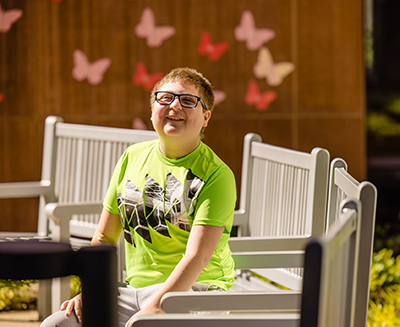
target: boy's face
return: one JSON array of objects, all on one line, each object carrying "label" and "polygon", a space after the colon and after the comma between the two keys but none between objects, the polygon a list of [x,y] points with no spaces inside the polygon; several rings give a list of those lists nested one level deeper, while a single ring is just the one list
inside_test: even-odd
[{"label": "boy's face", "polygon": [[[200,100],[195,108],[183,108],[176,96],[174,100],[170,105],[161,104],[155,101],[152,107],[152,114],[151,118],[153,125],[161,140],[166,137],[174,137],[179,136],[179,140],[182,137],[181,141],[188,141],[199,142],[202,128],[207,126],[211,113],[209,110],[204,110]],[[158,91],[165,91],[177,94],[187,94],[194,95],[201,98],[200,92],[199,92],[194,85],[178,82],[168,82],[160,87]]]}]

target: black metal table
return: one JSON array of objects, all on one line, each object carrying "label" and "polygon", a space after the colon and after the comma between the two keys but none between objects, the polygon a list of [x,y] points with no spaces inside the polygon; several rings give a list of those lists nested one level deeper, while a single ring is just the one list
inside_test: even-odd
[{"label": "black metal table", "polygon": [[117,327],[117,264],[115,247],[107,246],[96,246],[83,248],[74,252],[69,244],[44,241],[14,241],[12,242],[0,242],[0,279],[46,279],[71,275],[76,275],[80,277],[82,282],[82,327],[100,326]]}]

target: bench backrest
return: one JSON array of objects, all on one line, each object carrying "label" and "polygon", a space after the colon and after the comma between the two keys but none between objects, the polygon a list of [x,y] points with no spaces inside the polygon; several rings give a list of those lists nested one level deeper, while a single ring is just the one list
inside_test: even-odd
[{"label": "bench backrest", "polygon": [[361,206],[359,201],[349,198],[344,204],[338,215],[340,219],[336,219],[325,236],[310,241],[306,248],[305,257],[301,315],[301,327],[347,327],[354,326],[356,303],[356,297],[357,275],[360,268],[358,264],[360,255],[361,217]]},{"label": "bench backrest", "polygon": [[[48,226],[43,210],[44,204],[48,202],[69,203],[85,203],[102,202],[110,180],[114,167],[124,150],[131,144],[157,138],[157,134],[153,131],[148,131],[64,123],[61,117],[50,116],[46,119],[45,126],[42,172],[42,180],[49,180],[52,186],[52,195],[45,199],[41,199],[41,211],[39,215],[39,232],[46,234]],[[70,235],[90,239],[97,225],[99,215],[75,215],[72,220],[70,226]]]},{"label": "bench backrest", "polygon": [[[327,196],[329,165],[329,152],[321,148],[315,148],[309,153],[294,150],[262,143],[261,136],[251,133],[245,136],[243,155],[241,188],[240,193],[240,206],[235,215],[234,225],[239,225],[239,236],[315,236],[322,235],[325,230]],[[301,286],[301,281],[298,277],[303,273],[299,267],[294,269],[269,271],[267,278],[289,287],[292,283]]]},{"label": "bench backrest", "polygon": [[241,236],[268,236],[309,235],[321,235],[325,227],[325,212],[326,208],[329,165],[329,154],[327,150],[320,148],[313,149],[311,153],[308,153],[262,143],[261,137],[252,133],[246,134],[243,155],[241,188],[240,193],[240,206],[238,212],[243,211],[246,217],[246,221],[239,223],[241,230]]},{"label": "bench backrest", "polygon": [[359,258],[356,289],[357,303],[357,309],[355,313],[354,327],[365,327],[367,318],[370,280],[370,274],[372,255],[376,210],[377,192],[376,188],[372,183],[365,181],[360,183],[347,172],[347,164],[343,159],[337,158],[332,161],[330,171],[328,214],[328,227],[338,219],[340,211],[340,207],[339,203],[344,199],[351,197],[360,200],[362,208],[361,213],[361,218],[362,222],[360,236],[362,245]]}]

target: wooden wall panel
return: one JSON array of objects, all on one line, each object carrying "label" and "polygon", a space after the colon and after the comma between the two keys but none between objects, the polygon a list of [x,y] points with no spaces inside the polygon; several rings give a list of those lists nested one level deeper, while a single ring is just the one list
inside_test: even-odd
[{"label": "wooden wall panel", "polygon": [[363,54],[362,21],[362,2],[341,0],[333,1],[324,1],[302,0],[298,2],[298,62],[299,111],[316,113],[327,112],[339,112],[345,114],[351,112],[357,112],[363,115],[364,99],[364,77],[362,61]]},{"label": "wooden wall panel", "polygon": [[[44,119],[49,115],[59,115],[67,122],[131,128],[133,118],[140,118],[150,130],[149,90],[132,83],[139,62],[143,62],[149,74],[166,73],[176,66],[189,66],[197,69],[210,79],[216,90],[225,91],[226,99],[217,105],[206,133],[205,141],[232,167],[239,185],[243,137],[248,132],[259,132],[265,142],[309,152],[314,146],[323,146],[330,150],[332,157],[341,156],[349,162],[350,171],[359,179],[365,178],[364,93],[362,54],[362,13],[361,2],[354,0],[320,1],[316,0],[168,0],[59,0],[1,0],[2,10],[23,9],[23,15],[7,32],[0,32],[0,152],[4,158],[0,165],[0,182],[40,179],[43,130]],[[253,67],[258,60],[259,49],[249,50],[245,42],[236,40],[234,30],[240,23],[244,10],[252,13],[257,28],[268,28],[276,33],[274,38],[262,45],[268,49],[275,63],[291,62],[296,68],[276,86],[254,76]],[[0,230],[35,230],[37,200],[25,201],[26,209],[24,215],[14,209],[17,201],[0,201],[7,218],[0,217]],[[135,29],[147,7],[153,10],[157,26],[169,25],[176,29],[176,34],[166,40],[158,47],[149,47],[144,39],[137,37]],[[73,78],[72,71],[75,65],[73,55],[76,49],[82,50],[90,63],[106,57],[112,60],[99,85],[90,85],[86,79],[80,82]],[[215,61],[198,52],[203,31],[209,32],[214,44],[226,42],[230,48]],[[250,80],[255,82],[260,93],[275,92],[277,97],[267,108],[261,109],[245,100]],[[21,152],[29,156],[29,162],[21,156]]]}]

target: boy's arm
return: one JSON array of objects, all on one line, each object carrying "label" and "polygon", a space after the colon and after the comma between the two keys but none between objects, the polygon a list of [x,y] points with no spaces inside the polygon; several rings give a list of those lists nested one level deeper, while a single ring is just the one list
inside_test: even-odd
[{"label": "boy's arm", "polygon": [[102,245],[106,244],[115,245],[118,241],[122,231],[122,228],[119,215],[113,214],[108,211],[104,208],[103,208],[100,219],[98,225],[91,242],[91,245]]},{"label": "boy's arm", "polygon": [[221,226],[203,225],[194,225],[191,230],[187,245],[186,253],[161,288],[150,300],[146,306],[133,317],[144,314],[149,314],[162,313],[160,302],[163,295],[168,292],[173,291],[188,291],[195,282],[202,271],[208,263],[223,233],[225,227]]}]

